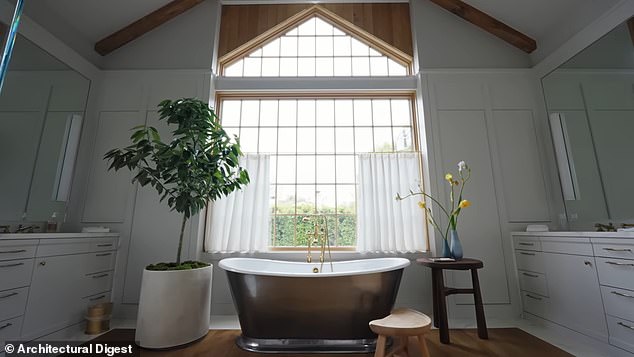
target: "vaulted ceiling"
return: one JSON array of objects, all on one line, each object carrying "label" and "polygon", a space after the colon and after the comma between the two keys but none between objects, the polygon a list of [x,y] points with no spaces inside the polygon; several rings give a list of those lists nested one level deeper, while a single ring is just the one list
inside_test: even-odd
[{"label": "vaulted ceiling", "polygon": [[[26,2],[26,13],[34,18],[52,32],[71,34],[76,37],[75,41],[89,43],[93,45],[98,41],[166,4],[171,0],[107,0],[36,0]],[[468,0],[463,1],[486,13],[536,40],[539,48],[542,44],[548,44],[553,33],[560,30],[564,32],[578,31],[590,22],[599,14],[616,4],[619,0]],[[411,0],[415,1],[430,1],[428,0]]]}]

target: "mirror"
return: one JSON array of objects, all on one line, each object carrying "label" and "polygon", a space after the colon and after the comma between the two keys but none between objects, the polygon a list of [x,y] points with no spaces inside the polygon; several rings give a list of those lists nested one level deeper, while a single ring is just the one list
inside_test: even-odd
[{"label": "mirror", "polygon": [[542,79],[553,139],[568,219],[572,227],[589,227],[596,223],[613,222],[618,227],[623,223],[631,223],[634,219],[634,112],[634,17],[614,29],[603,37],[576,55],[557,69]]},{"label": "mirror", "polygon": [[63,221],[70,188],[75,158],[90,85],[90,81],[25,38],[18,33],[0,97],[0,223],[47,221],[55,211],[58,220]]}]

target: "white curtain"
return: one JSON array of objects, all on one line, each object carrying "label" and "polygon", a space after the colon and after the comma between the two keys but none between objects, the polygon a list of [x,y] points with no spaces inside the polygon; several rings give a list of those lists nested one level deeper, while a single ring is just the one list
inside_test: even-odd
[{"label": "white curtain", "polygon": [[399,201],[395,201],[396,194],[407,195],[410,189],[416,189],[420,178],[419,159],[418,153],[395,153],[393,154],[361,154],[358,161],[357,222],[357,250],[363,252],[404,252],[425,251],[427,246],[424,216],[423,211],[417,204],[422,198],[414,197]]},{"label": "white curtain", "polygon": [[208,252],[254,252],[266,250],[269,238],[270,209],[269,205],[270,183],[270,155],[249,155],[241,157],[240,165],[248,171],[250,178],[250,183],[241,189],[219,200],[210,203],[207,213],[207,222],[205,236],[205,247]]}]

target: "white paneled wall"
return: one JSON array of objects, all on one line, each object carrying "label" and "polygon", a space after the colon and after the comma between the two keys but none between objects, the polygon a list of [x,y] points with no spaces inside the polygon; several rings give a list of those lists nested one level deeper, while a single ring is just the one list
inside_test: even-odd
[{"label": "white paneled wall", "polygon": [[[187,97],[208,98],[210,73],[206,71],[114,71],[105,73],[98,89],[99,97],[96,108],[89,116],[90,123],[83,135],[82,150],[91,150],[78,165],[78,171],[87,170],[89,174],[75,184],[84,186],[82,197],[75,199],[71,227],[103,225],[121,233],[121,248],[118,262],[113,295],[116,303],[121,304],[119,311],[125,313],[125,305],[138,303],[142,270],[149,263],[175,260],[181,216],[169,210],[165,203],[159,203],[158,196],[151,188],[142,188],[131,184],[132,173],[124,169],[117,172],[107,171],[107,164],[102,158],[109,149],[129,145],[132,127],[146,123],[157,127],[165,140],[169,133],[162,122],[158,122],[157,106],[161,100]],[[190,249],[190,230],[186,229],[183,258],[195,258],[197,253]],[[136,309],[133,305],[130,312]]]},{"label": "white paneled wall", "polygon": [[[430,165],[435,176],[431,178],[443,198],[449,197],[449,188],[444,179],[444,172],[456,172],[456,163],[464,159],[472,169],[472,178],[465,191],[465,198],[472,200],[473,206],[463,211],[460,218],[459,231],[465,255],[483,260],[485,268],[480,271],[480,282],[487,311],[498,317],[511,317],[518,307],[514,276],[508,273],[512,262],[510,236],[512,230],[524,228],[527,223],[551,223],[554,214],[549,173],[551,165],[545,158],[550,151],[540,90],[529,71],[519,70],[497,71],[457,71],[424,73],[423,78],[427,91],[428,133]],[[462,287],[471,287],[470,275],[462,272],[448,273],[447,283]],[[449,311],[456,318],[473,316],[473,308],[456,306]],[[452,299],[457,305],[472,304],[472,297],[458,296]]]}]

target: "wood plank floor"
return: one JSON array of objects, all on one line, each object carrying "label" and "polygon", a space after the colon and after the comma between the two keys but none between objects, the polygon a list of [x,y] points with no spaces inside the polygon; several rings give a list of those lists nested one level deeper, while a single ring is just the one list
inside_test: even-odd
[{"label": "wood plank floor", "polygon": [[[567,357],[571,355],[556,347],[521,330],[513,328],[506,328],[502,329],[489,329],[489,340],[480,340],[475,329],[454,329],[450,330],[451,345],[440,345],[438,338],[438,330],[433,330],[427,337],[427,341],[431,355],[441,357],[467,356],[474,357],[482,356],[491,357]],[[247,357],[266,356],[241,350],[234,343],[235,338],[240,334],[240,330],[210,330],[209,334],[204,338],[185,347],[174,349],[157,351],[141,349],[138,355],[142,356],[163,357],[178,357],[183,356],[192,357],[203,356],[226,357]],[[116,329],[96,338],[91,342],[112,343],[132,342],[134,338],[134,329]],[[327,354],[310,355],[286,354],[285,357],[339,357],[343,356],[360,357],[372,356],[364,354],[343,355]],[[410,342],[410,350],[418,351],[416,345]]]}]

